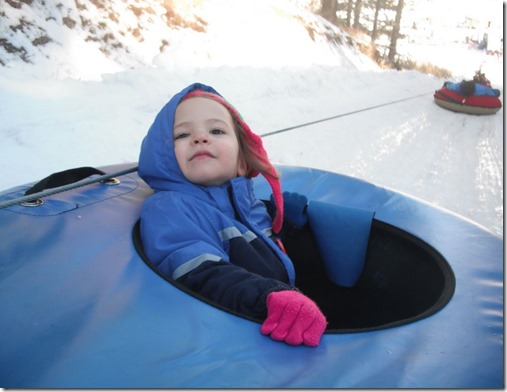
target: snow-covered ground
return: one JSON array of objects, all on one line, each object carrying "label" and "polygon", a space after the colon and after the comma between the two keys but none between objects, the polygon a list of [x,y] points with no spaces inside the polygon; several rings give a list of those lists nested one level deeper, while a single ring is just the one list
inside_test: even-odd
[{"label": "snow-covered ground", "polygon": [[[69,50],[68,63],[60,52],[57,62],[41,57],[36,65],[20,64],[0,68],[0,190],[38,180],[54,172],[80,166],[96,166],[137,161],[141,141],[157,112],[172,95],[190,83],[199,81],[213,86],[237,107],[254,130],[262,134],[332,116],[344,115],[335,119],[265,137],[264,142],[272,160],[284,164],[313,167],[338,172],[360,178],[415,196],[469,218],[499,235],[503,235],[503,109],[493,116],[474,116],[450,112],[434,105],[432,93],[443,85],[444,80],[412,71],[381,70],[351,46],[331,44],[318,37],[313,41],[304,26],[285,7],[283,1],[240,2],[224,0],[207,0],[200,16],[208,21],[208,35],[178,29],[178,41],[147,65],[103,74],[99,65],[105,63],[100,51],[74,50],[62,46],[60,51]],[[454,79],[471,78],[480,65],[495,86],[503,91],[503,59],[457,45],[447,56],[437,47],[425,56],[438,55],[454,73]],[[235,24],[224,23],[233,17]]]}]

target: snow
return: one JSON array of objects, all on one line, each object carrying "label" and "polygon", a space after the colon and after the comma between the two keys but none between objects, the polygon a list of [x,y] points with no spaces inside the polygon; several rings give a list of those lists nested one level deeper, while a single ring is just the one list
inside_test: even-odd
[{"label": "snow", "polygon": [[[0,190],[38,180],[54,172],[81,166],[96,166],[137,161],[141,141],[158,111],[171,96],[189,84],[198,81],[213,86],[237,107],[254,131],[262,134],[334,116],[338,118],[263,137],[272,161],[283,164],[312,167],[350,175],[414,196],[468,218],[496,234],[503,235],[503,109],[493,116],[474,116],[450,112],[434,104],[432,94],[445,80],[413,71],[382,70],[348,44],[343,32],[341,44],[325,39],[331,27],[318,18],[308,14],[286,1],[254,1],[208,0],[202,3],[199,16],[208,23],[206,35],[187,29],[175,29],[166,51],[157,55],[154,38],[168,31],[153,23],[145,38],[145,44],[124,42],[132,49],[131,56],[117,52],[115,58],[105,56],[96,43],[83,41],[84,31],[51,25],[63,39],[50,45],[47,53],[31,52],[34,65],[15,61],[0,68]],[[453,79],[471,78],[479,66],[503,94],[503,59],[454,43],[443,48],[436,45],[411,45],[411,50],[420,57],[442,63],[453,72]],[[22,10],[12,10],[11,18],[19,18]],[[309,24],[314,28],[314,40],[308,32]],[[88,8],[89,18],[99,18]]]}]

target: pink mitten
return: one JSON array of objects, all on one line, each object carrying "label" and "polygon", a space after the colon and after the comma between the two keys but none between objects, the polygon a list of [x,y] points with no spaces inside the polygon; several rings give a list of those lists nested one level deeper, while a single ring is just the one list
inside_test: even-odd
[{"label": "pink mitten", "polygon": [[262,325],[261,329],[261,333],[266,335],[270,334],[272,339],[285,342],[292,345],[299,345],[304,344],[308,346],[318,346],[321,337],[325,330],[327,323],[326,319],[316,304],[310,299],[299,292],[290,290],[271,292],[267,297],[268,316]]}]

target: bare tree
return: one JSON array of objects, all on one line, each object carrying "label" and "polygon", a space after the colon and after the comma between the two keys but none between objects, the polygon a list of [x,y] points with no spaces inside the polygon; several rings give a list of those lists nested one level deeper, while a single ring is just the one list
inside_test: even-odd
[{"label": "bare tree", "polygon": [[347,26],[350,27],[351,25],[351,16],[353,11],[354,5],[354,0],[348,0],[347,5],[347,18],[346,23],[347,21]]},{"label": "bare tree", "polygon": [[402,13],[404,5],[404,0],[398,0],[398,4],[396,10],[396,15],[394,24],[391,35],[389,51],[388,56],[389,61],[393,64],[395,63],[395,57],[397,53],[396,51],[397,45],[397,41],[399,37],[400,28]]},{"label": "bare tree", "polygon": [[354,5],[354,0],[337,0],[337,16],[339,24],[343,24],[348,27],[351,27],[351,23],[352,13]]},{"label": "bare tree", "polygon": [[360,26],[360,19],[362,4],[362,0],[357,0],[355,1],[354,12],[354,18],[353,27],[355,28],[359,28]]},{"label": "bare tree", "polygon": [[381,0],[375,0],[375,12],[374,17],[373,26],[371,34],[371,42],[373,42],[374,43],[377,37],[378,23],[378,18],[380,9],[382,6],[383,1]]},{"label": "bare tree", "polygon": [[336,25],[338,24],[338,19],[336,15],[337,9],[337,0],[322,0],[321,4],[320,15],[330,22]]}]

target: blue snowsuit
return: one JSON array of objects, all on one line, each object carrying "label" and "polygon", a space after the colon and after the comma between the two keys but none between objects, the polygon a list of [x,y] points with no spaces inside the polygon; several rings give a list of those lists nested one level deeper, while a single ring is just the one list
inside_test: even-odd
[{"label": "blue snowsuit", "polygon": [[146,255],[162,275],[180,282],[193,291],[233,311],[256,318],[265,318],[267,314],[266,297],[270,292],[290,289],[294,287],[295,274],[292,262],[269,237],[271,233],[271,219],[263,202],[255,198],[252,179],[237,177],[222,185],[207,187],[194,184],[188,181],[180,170],[174,153],[173,130],[175,110],[182,97],[195,89],[218,94],[213,88],[200,84],[193,84],[174,96],[159,112],[143,141],[139,159],[139,176],[156,191],[143,204],[141,216],[141,238]]},{"label": "blue snowsuit", "polygon": [[[473,83],[474,90],[472,95],[477,96],[490,96],[499,97],[501,92],[497,89],[493,89],[489,87],[483,85],[479,83]],[[459,94],[463,95],[467,95],[464,90],[463,86],[463,82],[454,83],[452,82],[445,82],[444,87]],[[470,81],[466,83],[471,83]]]}]

